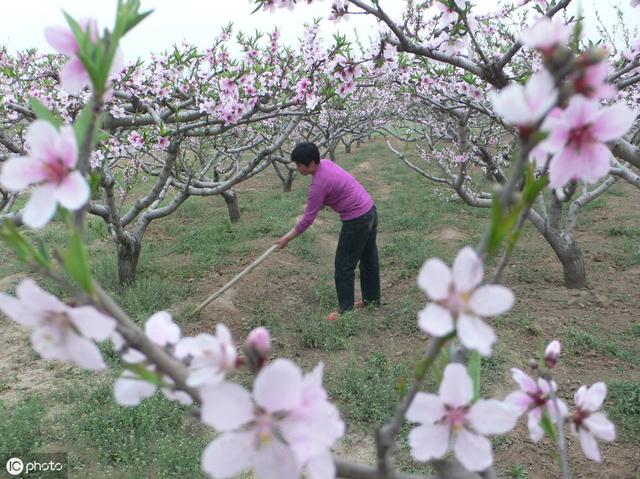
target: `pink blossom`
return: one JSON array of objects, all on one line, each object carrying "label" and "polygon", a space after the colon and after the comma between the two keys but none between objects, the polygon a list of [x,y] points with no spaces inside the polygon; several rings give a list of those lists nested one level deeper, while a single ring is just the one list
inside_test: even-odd
[{"label": "pink blossom", "polygon": [[[555,423],[558,414],[551,396],[551,387],[554,391],[558,388],[552,380],[551,384],[540,377],[537,382],[521,370],[516,368],[511,368],[512,376],[521,389],[511,393],[505,398],[505,402],[509,404],[517,410],[519,415],[528,412],[528,426],[531,439],[535,442],[539,441],[544,435],[544,431],[540,426],[540,421],[545,410],[549,413],[552,419]],[[562,400],[557,399],[560,416],[564,418],[567,414],[567,409],[565,404]]]},{"label": "pink blossom", "polygon": [[170,142],[168,138],[161,136],[157,138],[156,147],[161,150],[167,150],[170,144]]},{"label": "pink blossom", "polygon": [[533,74],[525,86],[515,83],[510,84],[498,92],[493,91],[490,98],[494,111],[499,115],[504,118],[507,123],[521,127],[532,126],[544,116],[557,100],[558,94],[553,77],[545,69]]},{"label": "pink blossom", "polygon": [[236,366],[237,352],[232,340],[231,332],[224,324],[217,324],[216,329],[216,336],[202,333],[193,338],[189,337],[181,339],[176,346],[174,354],[179,359],[191,357],[189,368],[191,372],[187,380],[188,385],[194,387],[217,384],[224,380],[226,373],[230,371]]},{"label": "pink blossom", "polygon": [[343,433],[344,427],[334,406],[326,400],[326,392],[317,382],[319,375],[314,371],[311,378],[305,377],[297,366],[289,360],[279,359],[262,369],[255,379],[253,395],[237,384],[226,382],[201,390],[202,406],[202,421],[223,433],[209,444],[202,456],[202,469],[215,478],[230,478],[252,467],[259,479],[297,479],[305,467],[313,478],[333,478],[335,474],[327,451]]},{"label": "pink blossom", "polygon": [[161,311],[153,314],[145,323],[145,333],[153,342],[162,347],[163,347],[177,343],[180,338],[180,327],[174,323],[170,314],[165,311]]},{"label": "pink blossom", "polygon": [[557,362],[559,358],[561,350],[561,344],[557,339],[549,343],[545,350],[545,363],[548,368],[553,368]]},{"label": "pink blossom", "polygon": [[480,399],[472,405],[473,391],[472,380],[463,364],[449,363],[445,369],[438,395],[418,392],[406,414],[407,420],[421,424],[410,432],[409,441],[412,456],[419,461],[427,461],[444,457],[452,445],[456,457],[469,471],[481,471],[487,469],[493,462],[491,443],[485,436],[491,434],[503,434],[514,428],[518,414],[510,407],[501,401]]},{"label": "pink blossom", "polygon": [[271,347],[271,339],[269,331],[263,327],[257,327],[252,330],[247,337],[246,342],[247,347],[254,350],[260,354],[261,356],[265,356],[269,351]]},{"label": "pink blossom", "polygon": [[452,270],[438,258],[432,258],[426,261],[419,273],[417,281],[419,286],[433,302],[417,314],[419,327],[428,334],[438,337],[445,336],[456,330],[461,342],[466,348],[477,351],[486,356],[491,353],[491,347],[496,339],[495,332],[481,319],[498,315],[508,311],[514,303],[514,296],[511,290],[501,285],[486,285],[480,286],[484,273],[482,261],[472,248],[466,246],[456,256]]},{"label": "pink blossom", "polygon": [[630,5],[631,7],[635,7],[640,6],[640,0],[630,0]]},{"label": "pink blossom", "polygon": [[583,95],[588,98],[597,99],[610,99],[616,96],[617,90],[607,79],[611,72],[611,66],[605,61],[603,61],[585,68],[579,75],[575,75],[572,79],[575,91]]},{"label": "pink blossom", "polygon": [[99,349],[91,339],[101,341],[107,339],[117,326],[115,320],[91,306],[70,307],[63,303],[59,299],[43,290],[32,279],[25,279],[16,288],[16,298],[0,293],[0,310],[14,321],[33,330],[31,338],[33,348],[44,358],[72,362],[83,368],[94,370],[100,370],[106,367]]},{"label": "pink blossom", "polygon": [[606,107],[600,108],[598,103],[587,99],[580,94],[572,97],[567,108],[557,117],[548,117],[542,127],[550,132],[550,136],[540,145],[546,151],[553,154],[549,170],[551,188],[559,188],[572,179],[579,179],[589,183],[594,183],[608,173],[610,166],[610,153],[605,143],[620,137],[630,128],[635,118],[636,114],[625,105],[621,103]]},{"label": "pink blossom", "polygon": [[144,137],[139,133],[135,130],[128,135],[128,140],[131,145],[136,149],[140,149],[144,147]]},{"label": "pink blossom", "polygon": [[0,184],[11,191],[19,191],[33,184],[37,185],[23,211],[23,222],[33,228],[41,228],[53,217],[58,203],[70,210],[78,210],[88,201],[90,193],[88,184],[80,172],[74,169],[78,159],[78,151],[74,129],[69,126],[64,126],[59,131],[48,122],[36,119],[29,127],[26,134],[26,139],[30,149],[30,154],[26,156],[14,157],[5,162],[0,177]]},{"label": "pink blossom", "polygon": [[574,396],[574,401],[577,407],[571,426],[573,434],[578,436],[583,451],[586,457],[597,462],[601,462],[601,458],[596,439],[597,438],[607,441],[611,441],[615,440],[615,426],[607,417],[604,413],[599,412],[607,393],[606,383],[598,382],[589,387],[582,385],[576,392]]},{"label": "pink blossom", "polygon": [[[79,51],[79,46],[73,34],[70,29],[65,27],[56,26],[46,28],[44,33],[47,41],[54,49],[60,53],[71,57],[70,61],[63,68],[60,73],[60,80],[63,89],[70,93],[75,94],[80,93],[84,87],[90,84],[90,77],[85,67],[77,55]],[[94,43],[98,40],[98,28],[96,20],[92,19],[86,19],[79,22],[83,31],[88,32],[91,39]],[[114,56],[110,70],[111,75],[119,73],[124,67],[122,51],[118,48]]]},{"label": "pink blossom", "polygon": [[[118,404],[125,406],[134,406],[138,404],[144,399],[151,396],[155,393],[157,386],[140,377],[134,372],[126,369],[114,383],[114,396]],[[145,335],[159,346],[164,348],[173,346],[177,347],[176,343],[180,340],[180,327],[176,325],[168,312],[160,311],[152,315],[145,323]],[[156,368],[143,364],[146,357],[138,351],[127,346],[120,334],[114,333],[111,338],[114,345],[122,355],[122,357],[126,362],[135,363],[153,373]],[[190,396],[184,392],[175,390],[173,386],[173,381],[167,377],[162,378],[164,386],[160,389],[168,399],[177,401],[183,404],[191,404],[192,400]]]},{"label": "pink blossom", "polygon": [[567,44],[571,34],[571,27],[557,21],[552,20],[548,17],[543,17],[532,26],[526,29],[521,33],[520,42],[525,46],[532,49],[537,49],[542,51],[546,55],[550,54],[556,47],[563,46]]}]

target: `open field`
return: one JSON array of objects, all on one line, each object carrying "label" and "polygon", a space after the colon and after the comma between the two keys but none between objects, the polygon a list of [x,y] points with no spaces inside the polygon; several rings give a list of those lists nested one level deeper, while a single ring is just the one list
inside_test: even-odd
[{"label": "open field", "polygon": [[[101,221],[92,217],[87,232],[95,275],[140,324],[155,311],[169,309],[187,335],[212,331],[217,321],[226,323],[240,342],[253,327],[264,324],[275,336],[274,354],[296,360],[306,371],[324,360],[326,386],[349,426],[338,453],[364,461],[373,461],[372,431],[392,410],[400,389],[428,340],[416,327],[416,313],[425,306],[425,298],[414,283],[418,269],[429,256],[440,256],[449,264],[459,247],[477,243],[489,213],[449,200],[389,154],[381,141],[375,140],[348,154],[341,153],[337,159],[367,187],[377,201],[380,218],[379,248],[381,257],[383,306],[344,316],[334,324],[323,319],[334,306],[333,259],[340,221],[332,211],[323,211],[312,228],[209,306],[194,320],[187,312],[219,288],[290,228],[303,210],[309,178],[296,178],[292,193],[283,193],[272,170],[237,186],[242,215],[240,223],[230,226],[222,198],[192,198],[174,215],[153,223],[145,237],[137,284],[123,292],[116,287],[115,249]],[[542,344],[560,338],[564,349],[556,374],[561,396],[570,404],[577,386],[605,380],[610,388],[605,409],[617,426],[619,441],[601,446],[605,463],[599,465],[585,460],[576,441],[569,437],[569,453],[575,478],[640,478],[640,295],[640,226],[637,209],[640,193],[625,184],[616,184],[606,195],[589,205],[580,218],[578,238],[586,258],[590,286],[586,291],[567,290],[562,287],[562,270],[551,249],[534,228],[528,226],[503,282],[516,291],[516,308],[493,322],[499,339],[493,356],[483,362],[482,393],[501,398],[516,388],[508,370],[512,367],[526,368],[529,358],[536,356]],[[0,451],[68,451],[73,477],[140,478],[201,477],[198,458],[213,434],[188,415],[176,414],[181,408],[157,395],[136,408],[120,408],[110,395],[114,372],[93,375],[69,366],[44,362],[29,349],[27,334],[0,317]],[[558,477],[560,471],[549,439],[533,445],[522,420],[512,433],[494,439],[498,476],[517,479]],[[0,290],[11,292],[24,273],[6,250],[0,248]],[[421,472],[429,470],[410,460],[406,444],[406,425],[398,462],[406,471]],[[56,224],[43,234],[49,242],[61,241],[62,235]],[[105,350],[109,362],[117,372],[121,367],[111,351]]]}]

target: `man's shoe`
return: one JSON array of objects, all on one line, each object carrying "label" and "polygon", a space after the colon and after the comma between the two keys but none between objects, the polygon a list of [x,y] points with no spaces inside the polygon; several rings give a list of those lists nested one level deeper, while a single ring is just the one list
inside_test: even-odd
[{"label": "man's shoe", "polygon": [[332,311],[327,315],[326,320],[331,322],[335,321],[340,317],[340,313],[337,311]]}]

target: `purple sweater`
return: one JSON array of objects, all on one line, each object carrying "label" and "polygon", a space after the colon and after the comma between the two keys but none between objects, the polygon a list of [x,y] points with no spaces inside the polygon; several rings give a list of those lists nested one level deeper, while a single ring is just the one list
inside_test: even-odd
[{"label": "purple sweater", "polygon": [[301,234],[312,224],[321,208],[325,205],[329,206],[340,215],[340,221],[347,221],[358,217],[368,212],[372,207],[374,203],[371,197],[362,185],[346,171],[335,163],[327,159],[322,159],[315,174],[312,179],[308,194],[307,202],[303,218],[295,227],[296,233]]}]

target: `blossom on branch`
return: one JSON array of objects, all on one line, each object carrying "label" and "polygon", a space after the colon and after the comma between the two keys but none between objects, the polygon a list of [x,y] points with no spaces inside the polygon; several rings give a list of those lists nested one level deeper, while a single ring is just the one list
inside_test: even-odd
[{"label": "blossom on branch", "polygon": [[526,29],[521,33],[520,42],[525,46],[531,49],[535,49],[539,50],[546,56],[550,55],[556,47],[566,45],[571,35],[571,27],[559,22],[554,21],[548,17],[543,17],[532,26]]},{"label": "blossom on branch", "polygon": [[115,329],[116,323],[114,319],[105,315],[91,306],[69,307],[54,296],[43,290],[32,279],[25,279],[17,286],[15,298],[0,292],[0,310],[12,320],[33,330],[31,337],[33,349],[45,359],[67,361],[72,362],[83,368],[93,370],[102,370],[106,367],[99,349],[93,340],[102,341],[108,338]]},{"label": "blossom on branch", "polygon": [[482,261],[475,251],[468,246],[458,252],[451,270],[440,258],[431,258],[422,266],[417,279],[419,286],[433,302],[428,304],[418,315],[418,325],[425,333],[438,337],[445,336],[456,330],[462,344],[470,350],[476,350],[486,356],[490,355],[492,345],[496,339],[493,329],[481,319],[502,314],[509,310],[514,304],[514,296],[511,290],[501,285],[486,285],[480,286],[484,273]]},{"label": "blossom on branch", "polygon": [[473,391],[472,380],[463,364],[449,363],[445,369],[443,379],[437,395],[418,392],[406,414],[407,420],[421,424],[410,432],[409,441],[412,456],[419,461],[427,461],[442,458],[452,447],[456,457],[469,471],[481,471],[487,469],[493,462],[491,443],[485,436],[491,434],[504,434],[516,426],[517,412],[502,401],[480,399],[472,405]]},{"label": "blossom on branch", "polygon": [[515,391],[511,393],[505,398],[505,402],[512,406],[521,414],[528,413],[528,427],[531,439],[535,442],[539,441],[544,435],[544,431],[540,425],[541,420],[544,412],[548,412],[552,420],[557,421],[558,414],[562,417],[567,416],[567,408],[563,400],[557,399],[558,409],[556,409],[554,402],[551,397],[551,390],[557,390],[555,382],[551,381],[551,383],[544,379],[540,378],[536,381],[518,368],[511,368],[513,378],[520,387],[520,391]]},{"label": "blossom on branch", "polygon": [[578,436],[582,450],[587,458],[597,462],[601,462],[601,457],[596,440],[598,438],[607,441],[614,441],[616,436],[614,424],[610,421],[604,413],[599,412],[607,393],[606,383],[598,382],[589,387],[583,385],[575,392],[574,399],[577,409],[572,419],[571,427],[573,434]]},{"label": "blossom on branch", "polygon": [[310,479],[331,479],[335,477],[335,468],[328,451],[344,432],[344,425],[336,408],[327,399],[326,393],[321,383],[322,365],[303,377],[301,370],[289,360],[279,359],[262,369],[255,379],[253,395],[239,385],[226,381],[218,385],[202,389],[202,421],[223,433],[205,448],[202,458],[202,469],[215,478],[229,478],[253,467],[258,479],[298,479],[305,468]]},{"label": "blossom on branch", "polygon": [[11,157],[4,165],[0,174],[0,185],[11,191],[21,191],[31,184],[36,186],[23,210],[23,222],[33,228],[41,228],[53,217],[58,203],[70,210],[80,209],[88,201],[90,193],[89,186],[80,172],[75,169],[78,159],[78,150],[75,134],[72,126],[64,126],[58,131],[49,121],[37,120],[27,129],[26,140],[31,152],[27,156]]},{"label": "blossom on branch", "polygon": [[556,102],[558,94],[553,77],[545,69],[533,74],[525,86],[515,83],[510,84],[498,92],[492,92],[490,98],[494,111],[499,115],[504,118],[507,123],[520,127],[532,126],[541,119]]},{"label": "blossom on branch", "polygon": [[543,126],[544,130],[550,131],[549,137],[540,145],[543,150],[554,155],[549,168],[550,186],[557,189],[573,179],[577,179],[593,184],[609,172],[611,154],[605,143],[620,137],[629,130],[636,116],[632,110],[622,103],[600,108],[598,102],[588,99],[581,95],[572,96],[567,108],[558,115],[547,117]]}]

